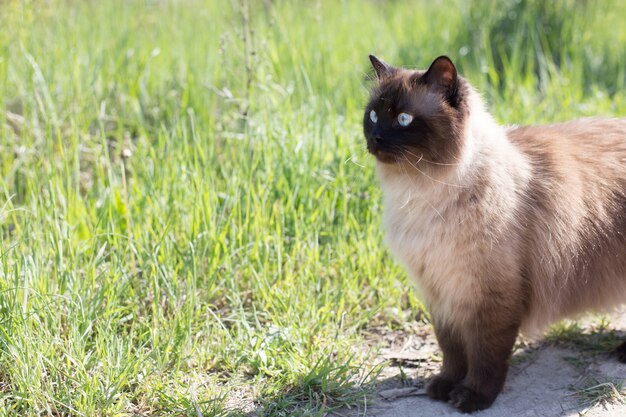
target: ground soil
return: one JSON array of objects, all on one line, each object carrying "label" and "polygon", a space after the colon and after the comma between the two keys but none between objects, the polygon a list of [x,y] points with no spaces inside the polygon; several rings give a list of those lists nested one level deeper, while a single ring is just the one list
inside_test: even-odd
[{"label": "ground soil", "polygon": [[[626,416],[626,364],[619,363],[606,346],[618,345],[621,338],[626,340],[626,308],[608,316],[609,325],[598,327],[599,318],[588,318],[582,321],[582,331],[573,335],[532,341],[521,340],[512,359],[512,365],[503,391],[490,409],[472,414],[478,417],[535,417],[572,416],[609,417]],[[345,408],[327,415],[343,417],[359,417],[458,416],[463,415],[448,404],[431,400],[425,395],[423,387],[428,379],[440,366],[441,356],[431,330],[426,324],[423,329],[400,332],[373,331],[367,336],[373,345],[384,346],[379,352],[379,357],[387,363],[378,380],[376,398],[369,403],[358,407]],[[603,348],[594,348],[596,340]]]}]

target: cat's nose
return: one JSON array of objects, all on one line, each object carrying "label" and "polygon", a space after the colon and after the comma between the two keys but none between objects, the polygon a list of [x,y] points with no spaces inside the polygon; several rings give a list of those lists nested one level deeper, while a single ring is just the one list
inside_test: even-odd
[{"label": "cat's nose", "polygon": [[373,130],[372,132],[372,136],[375,142],[377,143],[382,141],[382,137],[381,130],[377,125]]}]

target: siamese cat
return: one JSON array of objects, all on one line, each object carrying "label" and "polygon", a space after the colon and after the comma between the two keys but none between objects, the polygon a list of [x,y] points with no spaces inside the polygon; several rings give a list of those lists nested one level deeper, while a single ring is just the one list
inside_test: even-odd
[{"label": "siamese cat", "polygon": [[[431,398],[448,402],[465,413],[488,408],[503,388],[512,349],[519,332],[537,332],[553,321],[587,311],[606,309],[626,301],[626,119],[591,118],[544,126],[500,127],[487,112],[477,92],[460,76],[448,56],[437,57],[426,72],[392,67],[370,55],[378,80],[364,114],[363,126],[369,152],[375,157],[378,177],[383,192],[384,226],[388,246],[422,290],[443,356],[441,372],[430,380],[426,390]],[[619,359],[626,363],[626,342],[617,349]]]}]

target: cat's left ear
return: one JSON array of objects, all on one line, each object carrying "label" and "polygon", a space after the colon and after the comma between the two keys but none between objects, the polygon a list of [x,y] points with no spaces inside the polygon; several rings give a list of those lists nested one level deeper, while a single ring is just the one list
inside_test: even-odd
[{"label": "cat's left ear", "polygon": [[391,77],[395,71],[395,69],[373,55],[369,55],[369,58],[376,73],[377,77],[379,81]]}]

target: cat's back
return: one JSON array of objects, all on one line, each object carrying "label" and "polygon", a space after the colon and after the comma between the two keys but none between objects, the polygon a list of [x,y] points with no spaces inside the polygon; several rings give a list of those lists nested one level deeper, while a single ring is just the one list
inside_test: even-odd
[{"label": "cat's back", "polygon": [[589,118],[544,126],[531,126],[510,128],[507,133],[510,142],[525,155],[530,162],[532,180],[524,192],[525,200],[526,269],[524,273],[534,282],[532,299],[542,307],[537,310],[537,317],[530,320],[538,322],[621,302],[626,292],[626,259],[622,255],[626,250],[626,119]]},{"label": "cat's back", "polygon": [[581,173],[596,172],[603,172],[608,175],[622,171],[626,171],[626,118],[598,118],[586,118],[548,125],[513,127],[508,129],[507,134],[511,142],[530,158],[531,162],[552,166],[553,168],[563,172],[582,169]]},{"label": "cat's back", "polygon": [[532,205],[561,213],[562,220],[574,225],[586,219],[595,218],[608,221],[620,212],[626,212],[626,119],[606,118],[587,118],[572,121],[542,126],[530,126],[511,128],[507,131],[508,138],[526,158],[530,163],[532,180],[527,189],[527,195]]}]

